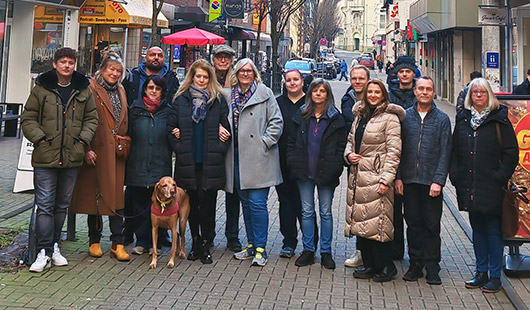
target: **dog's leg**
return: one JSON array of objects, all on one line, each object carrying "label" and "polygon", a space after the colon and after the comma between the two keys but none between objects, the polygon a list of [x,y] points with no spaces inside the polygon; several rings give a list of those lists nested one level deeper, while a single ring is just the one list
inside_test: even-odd
[{"label": "dog's leg", "polygon": [[151,267],[153,269],[157,267],[157,250],[158,230],[158,221],[152,215],[152,231],[153,247],[152,260],[150,265],[150,269]]},{"label": "dog's leg", "polygon": [[179,232],[177,236],[178,239],[179,237],[179,257],[183,259],[186,257],[185,251],[185,235],[187,218],[183,218],[182,216],[179,216]]},{"label": "dog's leg", "polygon": [[168,268],[173,268],[175,263],[174,262],[177,250],[177,242],[178,238],[177,229],[177,220],[176,217],[174,223],[172,223],[170,228],[172,236],[172,242],[171,253],[169,261],[167,265]]}]

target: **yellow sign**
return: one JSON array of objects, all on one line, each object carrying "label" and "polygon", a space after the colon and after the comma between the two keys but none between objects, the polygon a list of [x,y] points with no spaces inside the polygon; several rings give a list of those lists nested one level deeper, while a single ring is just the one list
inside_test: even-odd
[{"label": "yellow sign", "polygon": [[[89,0],[84,4],[79,13],[79,23],[100,24],[104,24],[125,25],[129,24],[129,16],[125,9],[118,3],[113,1],[99,0]],[[100,16],[99,14],[92,14],[91,9],[94,8],[94,13],[96,12],[95,8],[98,8],[97,12],[101,12],[101,6],[103,6],[104,15]],[[89,9],[89,14],[86,13],[84,9],[88,7]]]},{"label": "yellow sign", "polygon": [[211,2],[210,0],[209,11],[209,22],[210,22],[220,17],[222,12],[222,0],[212,0]]},{"label": "yellow sign", "polygon": [[105,16],[105,0],[87,0],[86,2],[80,10],[80,15],[89,16]]},{"label": "yellow sign", "polygon": [[60,10],[55,8],[51,8],[37,5],[35,8],[34,22],[37,23],[45,23],[62,24],[64,19],[63,17],[64,11],[65,10]]}]

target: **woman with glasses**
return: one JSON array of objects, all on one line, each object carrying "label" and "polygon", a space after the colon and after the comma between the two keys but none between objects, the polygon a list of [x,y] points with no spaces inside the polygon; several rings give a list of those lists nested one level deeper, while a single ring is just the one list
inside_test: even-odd
[{"label": "woman with glasses", "polygon": [[314,80],[310,85],[306,96],[305,103],[292,118],[293,124],[288,140],[287,149],[287,163],[291,171],[290,176],[297,180],[302,209],[302,240],[304,249],[300,257],[295,262],[295,266],[307,266],[314,263],[314,259],[316,248],[314,240],[315,234],[315,187],[318,193],[321,232],[320,233],[320,245],[321,265],[328,269],[335,269],[336,265],[332,257],[333,222],[332,213],[332,202],[335,189],[339,184],[339,178],[344,169],[343,154],[346,142],[346,124],[344,118],[334,104],[334,99],[329,82],[320,78]]},{"label": "woman with glasses", "polygon": [[501,233],[501,210],[504,193],[504,188],[514,171],[518,161],[518,146],[513,127],[508,118],[508,111],[506,107],[501,105],[493,93],[488,81],[483,78],[476,78],[469,85],[469,90],[464,101],[464,109],[457,113],[453,137],[452,155],[450,169],[450,180],[456,188],[458,204],[461,211],[468,211],[470,223],[473,231],[473,246],[475,254],[475,264],[476,268],[474,278],[465,282],[465,287],[470,289],[481,288],[483,292],[492,293],[498,292],[502,288],[500,279],[503,262],[503,255],[504,245]]},{"label": "woman with glasses", "polygon": [[234,258],[240,260],[253,259],[252,266],[264,266],[269,258],[266,249],[268,233],[269,218],[267,206],[268,196],[270,187],[280,184],[282,180],[279,158],[278,142],[282,133],[283,123],[281,112],[271,89],[262,84],[259,72],[251,59],[243,58],[236,63],[231,78],[232,87],[228,104],[229,110],[229,120],[233,137],[226,158],[227,184],[226,191],[230,193],[237,191],[241,201],[248,242],[247,247],[241,251],[234,254]]},{"label": "woman with glasses", "polygon": [[165,100],[167,88],[163,77],[156,75],[147,76],[142,88],[142,98],[134,100],[129,110],[129,126],[128,135],[132,138],[131,153],[127,162],[127,166],[125,183],[127,186],[125,195],[128,201],[126,205],[132,207],[132,211],[136,238],[136,246],[131,250],[133,254],[141,255],[147,250],[155,250],[157,245],[152,245],[151,222],[151,215],[149,211],[151,200],[155,184],[163,177],[172,175],[172,151],[168,139],[167,121],[171,113],[171,108]]},{"label": "woman with glasses", "polygon": [[125,90],[120,82],[124,69],[121,58],[114,52],[108,52],[103,58],[99,69],[91,80],[89,85],[94,97],[99,118],[99,123],[93,139],[86,152],[85,163],[78,173],[71,206],[74,213],[88,213],[89,254],[93,257],[99,257],[103,255],[100,242],[103,224],[101,215],[108,215],[111,234],[110,239],[112,243],[110,251],[110,255],[120,261],[128,261],[130,257],[124,248],[123,224],[124,198],[123,190],[125,174],[126,159],[117,156],[114,135],[126,135],[128,128],[128,114]]}]

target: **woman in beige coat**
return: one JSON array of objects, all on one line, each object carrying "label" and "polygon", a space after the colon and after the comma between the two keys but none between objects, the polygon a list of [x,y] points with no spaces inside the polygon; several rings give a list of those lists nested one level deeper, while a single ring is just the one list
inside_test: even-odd
[{"label": "woman in beige coat", "polygon": [[89,242],[89,254],[94,257],[102,257],[102,251],[100,245],[102,226],[102,220],[101,215],[109,215],[109,222],[111,233],[112,246],[110,250],[111,256],[121,261],[129,261],[129,254],[124,251],[123,222],[124,196],[125,159],[117,157],[114,134],[125,136],[128,128],[128,121],[127,104],[125,91],[120,82],[124,67],[119,55],[113,52],[109,52],[104,56],[99,70],[91,80],[90,85],[96,104],[99,120],[98,126],[93,139],[86,151],[85,162],[78,174],[71,205],[73,212],[88,214]]},{"label": "woman in beige coat", "polygon": [[393,240],[393,206],[394,194],[393,183],[399,163],[401,153],[400,120],[405,119],[405,111],[400,106],[390,103],[387,91],[383,83],[378,80],[371,80],[367,84],[361,101],[354,105],[353,112],[356,117],[348,136],[348,140],[344,155],[350,170],[348,185],[345,235],[349,237],[357,234],[364,267],[357,269],[352,276],[356,278],[372,279],[377,282],[386,282],[392,280],[397,273],[397,269],[391,259],[391,250],[389,241]]}]

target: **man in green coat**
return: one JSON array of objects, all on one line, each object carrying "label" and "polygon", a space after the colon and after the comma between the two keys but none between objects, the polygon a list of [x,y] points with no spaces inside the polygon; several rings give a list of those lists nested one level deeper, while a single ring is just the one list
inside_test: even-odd
[{"label": "man in green coat", "polygon": [[89,85],[89,79],[74,70],[77,57],[76,51],[70,48],[61,48],[54,54],[53,69],[40,75],[37,79],[36,85],[32,90],[25,106],[21,121],[23,131],[26,138],[33,143],[32,165],[34,170],[35,203],[37,207],[36,222],[37,258],[30,268],[31,272],[41,272],[52,264],[58,266],[63,266],[68,264],[67,260],[61,255],[58,244],[61,232],[70,202],[79,167],[83,164],[85,149],[89,146],[98,125],[98,116],[94,100]]}]

